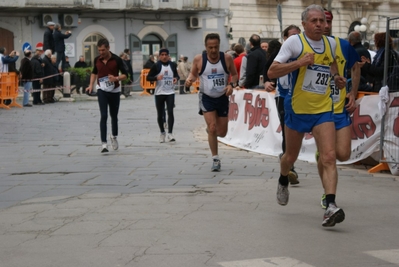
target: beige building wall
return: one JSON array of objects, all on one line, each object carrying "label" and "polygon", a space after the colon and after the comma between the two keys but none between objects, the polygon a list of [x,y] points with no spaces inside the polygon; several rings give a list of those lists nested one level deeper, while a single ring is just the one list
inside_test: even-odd
[{"label": "beige building wall", "polygon": [[[277,7],[278,1],[272,0],[230,0],[230,11],[234,12],[230,24],[233,30],[232,32],[233,38],[229,43],[236,43],[241,36],[248,42],[249,37],[254,33],[258,34],[263,38],[273,38],[280,39],[280,24],[277,17]],[[348,30],[353,21],[360,21],[363,17],[367,18],[367,29],[366,40],[373,42],[373,33],[369,30],[372,23],[376,28],[376,32],[385,32],[386,26],[386,17],[399,17],[399,0],[389,1],[384,0],[376,1],[359,1],[335,0],[331,2],[331,9],[334,17],[333,24],[333,34],[338,37],[347,38]],[[301,13],[309,4],[318,4],[328,9],[328,0],[311,1],[289,0],[287,1],[280,1],[282,12],[282,29],[291,24],[297,24],[302,30],[301,19]],[[395,24],[399,30],[399,20]]]}]

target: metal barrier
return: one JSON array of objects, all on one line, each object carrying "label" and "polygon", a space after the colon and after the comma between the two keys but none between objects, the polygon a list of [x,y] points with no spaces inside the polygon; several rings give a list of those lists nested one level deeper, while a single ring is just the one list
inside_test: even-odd
[{"label": "metal barrier", "polygon": [[[16,73],[12,72],[2,72],[4,73],[0,73],[0,108],[10,109],[12,107],[17,107],[22,108],[22,106],[21,105],[17,103],[16,99],[18,96],[18,76]],[[6,104],[6,101],[11,102],[8,104]]]},{"label": "metal barrier", "polygon": [[[397,126],[390,127],[388,128],[392,130],[386,130],[388,129],[385,124],[387,122],[394,122],[395,125],[399,119],[398,114],[393,112],[389,112],[389,108],[397,108],[397,106],[392,104],[396,102],[395,100],[391,105],[387,107],[387,112],[383,115],[381,127],[380,149],[379,164],[369,170],[370,173],[387,170],[390,170],[388,163],[399,165],[399,142],[392,142],[392,140],[399,140],[398,134],[393,130]],[[392,71],[394,66],[389,65],[390,61],[389,59],[390,53],[386,52],[390,50],[389,42],[391,37],[396,45],[398,47],[393,47],[397,54],[399,49],[398,45],[399,41],[398,35],[399,29],[399,17],[391,18],[387,17],[386,26],[385,48],[384,69],[383,86],[386,86],[389,75]],[[399,91],[399,84],[394,83],[390,85],[389,92]],[[388,158],[383,148],[387,148],[389,146],[390,155]],[[398,60],[397,56],[395,60]],[[397,61],[396,64],[399,64]]]}]

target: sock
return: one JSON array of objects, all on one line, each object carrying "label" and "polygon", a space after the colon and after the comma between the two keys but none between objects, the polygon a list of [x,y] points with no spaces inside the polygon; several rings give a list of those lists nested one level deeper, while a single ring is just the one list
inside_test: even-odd
[{"label": "sock", "polygon": [[212,155],[212,159],[216,159],[219,160],[219,156],[217,155],[213,156]]},{"label": "sock", "polygon": [[279,183],[284,186],[288,186],[289,182],[288,178],[288,174],[287,176],[282,176],[284,175],[280,174]]},{"label": "sock", "polygon": [[327,194],[326,197],[326,205],[327,203],[326,207],[328,208],[330,203],[334,203],[335,205],[335,194]]}]

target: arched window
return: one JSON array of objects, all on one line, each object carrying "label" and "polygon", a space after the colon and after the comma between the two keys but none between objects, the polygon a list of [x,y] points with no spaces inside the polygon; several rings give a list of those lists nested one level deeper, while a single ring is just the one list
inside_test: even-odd
[{"label": "arched window", "polygon": [[94,33],[88,36],[87,36],[83,42],[83,48],[85,61],[88,65],[89,66],[93,66],[93,62],[95,57],[98,56],[97,43],[99,39],[104,38],[106,38],[104,36],[98,33]]}]

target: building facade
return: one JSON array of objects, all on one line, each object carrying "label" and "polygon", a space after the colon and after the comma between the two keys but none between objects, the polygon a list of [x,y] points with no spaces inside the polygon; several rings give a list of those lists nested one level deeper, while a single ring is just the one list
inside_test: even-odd
[{"label": "building facade", "polygon": [[[281,30],[292,24],[298,25],[302,30],[301,21],[301,12],[308,6],[312,4],[317,4],[332,11],[334,17],[333,22],[333,35],[343,38],[347,37],[349,31],[356,25],[364,24],[363,30],[366,29],[363,33],[363,40],[373,43],[373,34],[377,32],[386,32],[386,17],[399,17],[399,0],[371,0],[367,1],[363,0],[339,0],[335,1],[329,0],[238,0],[230,0],[230,9],[233,14],[231,24],[233,39],[229,42],[234,43],[248,41],[249,37],[255,33],[267,40],[273,39],[277,39],[281,40]],[[394,28],[399,28],[399,23],[395,23]],[[399,41],[395,40],[396,47]]]},{"label": "building facade", "polygon": [[151,54],[163,47],[170,49],[172,60],[178,59],[180,55],[188,56],[189,61],[204,49],[204,38],[207,33],[216,32],[220,33],[221,39],[221,47],[226,50],[229,45],[229,39],[227,35],[229,0],[89,0],[1,0],[0,5],[0,46],[4,46],[10,51],[14,49],[22,52],[22,47],[25,42],[29,42],[34,49],[37,42],[43,42],[43,34],[48,20],[62,25],[62,31],[71,30],[73,35],[65,40],[66,46],[66,53],[69,57],[72,66],[78,60],[80,55],[84,55],[87,63],[91,64],[97,53],[96,44],[99,38],[108,38],[112,53],[118,54],[126,48],[130,48],[134,72],[140,72],[143,65]]}]

